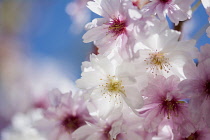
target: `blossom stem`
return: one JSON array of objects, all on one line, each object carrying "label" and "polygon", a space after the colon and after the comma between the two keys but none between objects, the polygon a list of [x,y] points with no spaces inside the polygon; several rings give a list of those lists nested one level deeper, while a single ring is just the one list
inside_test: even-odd
[{"label": "blossom stem", "polygon": [[210,24],[206,24],[204,25],[200,28],[200,30],[191,38],[198,40],[199,40],[200,37],[205,33],[207,28],[209,25]]},{"label": "blossom stem", "polygon": [[202,1],[198,0],[196,4],[192,7],[192,11],[193,13],[196,9],[197,11],[197,9],[201,3],[201,2]]},{"label": "blossom stem", "polygon": [[[183,26],[184,22],[187,21],[187,20],[183,21],[180,21],[178,25],[176,26],[174,26],[174,30],[180,31],[181,33]],[[179,38],[180,41],[182,37],[182,33]]]}]

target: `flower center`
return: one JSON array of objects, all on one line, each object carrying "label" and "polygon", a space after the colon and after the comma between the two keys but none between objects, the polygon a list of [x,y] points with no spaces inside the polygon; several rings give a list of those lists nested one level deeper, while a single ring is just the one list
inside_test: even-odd
[{"label": "flower center", "polygon": [[74,131],[81,126],[85,124],[85,121],[78,116],[69,115],[67,116],[63,119],[62,124],[64,127],[66,131],[70,132]]},{"label": "flower center", "polygon": [[108,27],[109,32],[113,33],[115,36],[118,36],[126,32],[126,22],[125,21],[121,21],[118,17],[117,19],[115,19],[110,22],[109,23],[110,27],[109,25],[109,29]]},{"label": "flower center", "polygon": [[138,7],[139,3],[139,1],[138,0],[136,1],[132,1],[133,6],[134,6]]},{"label": "flower center", "polygon": [[210,80],[207,80],[205,84],[204,90],[208,97],[209,95],[210,97]]},{"label": "flower center", "polygon": [[167,72],[168,73],[170,69],[169,67],[171,67],[170,62],[169,64],[169,59],[165,57],[164,53],[158,52],[156,51],[155,53],[151,53],[149,54],[149,58],[147,58],[143,61],[146,61],[147,65],[151,65],[150,70],[151,68],[152,72],[153,74],[155,70],[163,70]]},{"label": "flower center", "polygon": [[[122,85],[122,81],[117,78],[116,76],[112,76],[108,75],[106,81],[105,79],[106,83],[103,85],[98,85],[102,87],[103,87],[103,91],[102,89],[103,94],[108,94],[110,96],[114,95],[116,97],[121,95],[122,94],[126,95],[125,94],[124,86]],[[102,80],[104,79],[99,79]]]},{"label": "flower center", "polygon": [[170,1],[172,0],[160,0],[160,2],[165,3],[169,2]]},{"label": "flower center", "polygon": [[179,106],[180,103],[186,103],[183,101],[178,101],[174,99],[170,100],[166,99],[167,100],[163,100],[161,106],[161,110],[165,111],[163,112],[167,114],[167,117],[169,120],[172,113],[176,115],[177,116],[178,116]]},{"label": "flower center", "polygon": [[119,92],[117,93],[122,92],[123,92],[122,89],[122,82],[118,80],[114,79],[109,79],[109,81],[106,85],[108,91],[111,92]]},{"label": "flower center", "polygon": [[199,136],[197,132],[193,133],[188,137],[184,139],[186,140],[198,140]]}]

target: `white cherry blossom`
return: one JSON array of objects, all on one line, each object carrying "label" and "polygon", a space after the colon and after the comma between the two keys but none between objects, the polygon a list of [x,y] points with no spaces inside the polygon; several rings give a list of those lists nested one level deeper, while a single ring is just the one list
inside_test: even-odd
[{"label": "white cherry blossom", "polygon": [[183,65],[188,61],[192,60],[197,57],[197,48],[194,47],[195,43],[195,41],[194,40],[186,41],[178,41],[181,33],[173,30],[167,30],[159,34],[154,34],[150,36],[143,41],[136,44],[136,48],[140,53],[140,57],[135,61],[140,64],[138,69],[142,71],[146,71],[155,75],[163,75],[167,77],[174,74],[178,75],[180,78],[184,78],[183,69]]},{"label": "white cherry blossom", "polygon": [[83,89],[88,90],[87,92],[89,96],[87,98],[89,101],[91,108],[97,112],[100,117],[105,118],[117,110],[121,110],[124,103],[128,104],[128,106],[134,110],[142,106],[142,98],[136,85],[136,81],[135,77],[136,71],[135,67],[130,63],[123,63],[119,61],[113,60],[109,60],[108,58],[101,55],[97,56],[93,54],[90,58],[90,62],[83,63],[83,70],[81,79],[77,80],[76,82],[79,88]]}]

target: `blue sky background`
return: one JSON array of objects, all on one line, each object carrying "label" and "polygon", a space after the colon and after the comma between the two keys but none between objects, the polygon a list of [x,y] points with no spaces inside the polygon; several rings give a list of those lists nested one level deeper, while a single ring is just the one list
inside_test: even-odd
[{"label": "blue sky background", "polygon": [[[31,6],[29,14],[26,21],[22,26],[22,31],[18,36],[21,40],[25,42],[30,46],[27,50],[29,57],[38,59],[40,60],[48,58],[56,60],[56,61],[64,72],[68,75],[73,75],[74,80],[80,77],[81,70],[80,69],[81,63],[88,58],[92,50],[92,43],[84,44],[82,41],[82,35],[86,32],[84,31],[77,35],[70,32],[69,28],[72,21],[71,21],[69,16],[66,12],[65,9],[70,0],[28,0],[28,6]],[[208,17],[202,5],[200,5],[197,10],[193,13],[193,17],[186,26],[194,25],[194,27],[187,30],[189,31],[189,35],[186,39],[198,39],[197,42],[196,47],[209,43],[210,45],[210,39],[206,35],[204,27],[208,24]],[[92,19],[96,16],[92,12]]]},{"label": "blue sky background", "polygon": [[43,59],[51,59],[55,60],[59,65],[63,71],[70,75],[73,73],[74,77],[72,78],[78,78],[81,72],[80,69],[81,63],[88,57],[92,50],[92,44],[84,44],[82,41],[82,36],[84,32],[76,35],[71,33],[69,29],[71,22],[69,15],[66,13],[65,9],[70,0],[63,0],[59,1],[55,0],[39,0],[35,2],[32,0],[29,2],[31,6],[30,15],[27,21],[25,25],[24,25],[26,29],[21,34],[21,39],[29,45],[28,53],[29,57],[32,57],[40,60]]}]

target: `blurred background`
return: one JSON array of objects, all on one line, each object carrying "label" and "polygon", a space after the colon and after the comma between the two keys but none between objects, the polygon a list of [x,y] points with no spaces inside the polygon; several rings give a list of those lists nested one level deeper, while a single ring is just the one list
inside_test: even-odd
[{"label": "blurred background", "polygon": [[[14,49],[18,50],[29,59],[34,59],[41,62],[45,61],[52,61],[58,64],[61,69],[70,76],[77,77],[79,76],[74,76],[79,74],[81,62],[85,60],[85,59],[91,51],[91,44],[84,44],[81,37],[84,33],[83,28],[84,25],[76,26],[78,22],[78,24],[83,22],[87,23],[89,19],[89,10],[87,14],[85,11],[82,18],[82,13],[79,13],[80,10],[84,11],[80,5],[83,6],[82,4],[76,3],[72,3],[68,0],[26,0],[0,0],[0,32],[1,40],[5,42],[10,42],[11,48],[6,47],[1,44],[1,52],[3,51],[2,49]],[[73,12],[74,16],[70,15]],[[85,13],[88,16],[84,17]],[[10,56],[14,56],[11,53]],[[81,19],[76,19],[77,17]]]},{"label": "blurred background", "polygon": [[[5,0],[0,0],[0,121],[0,130],[9,124],[12,116],[18,112],[27,112],[31,107],[44,108],[46,105],[45,98],[47,91],[53,88],[59,88],[61,91],[66,92],[74,89],[74,81],[80,77],[81,72],[80,67],[82,62],[88,59],[90,54],[95,51],[92,43],[84,44],[82,40],[82,36],[85,32],[83,26],[97,16],[92,13],[85,7],[87,0]],[[183,24],[183,39],[196,39],[197,41],[196,48],[208,43],[210,44],[210,39],[207,38],[205,30],[209,26],[208,17],[202,5],[196,5],[197,1],[192,5],[195,6],[193,14],[193,18]]]},{"label": "blurred background", "polygon": [[84,26],[90,19],[90,11],[85,8],[86,2],[85,0],[78,1],[62,0],[0,0],[0,131],[10,124],[12,117],[18,112],[26,112],[33,108],[42,108],[46,107],[46,96],[48,91],[58,87],[63,92],[67,92],[74,89],[74,81],[79,78],[81,72],[80,68],[82,61],[85,61],[93,50],[92,44],[84,44],[82,41],[82,36],[84,33]]}]

